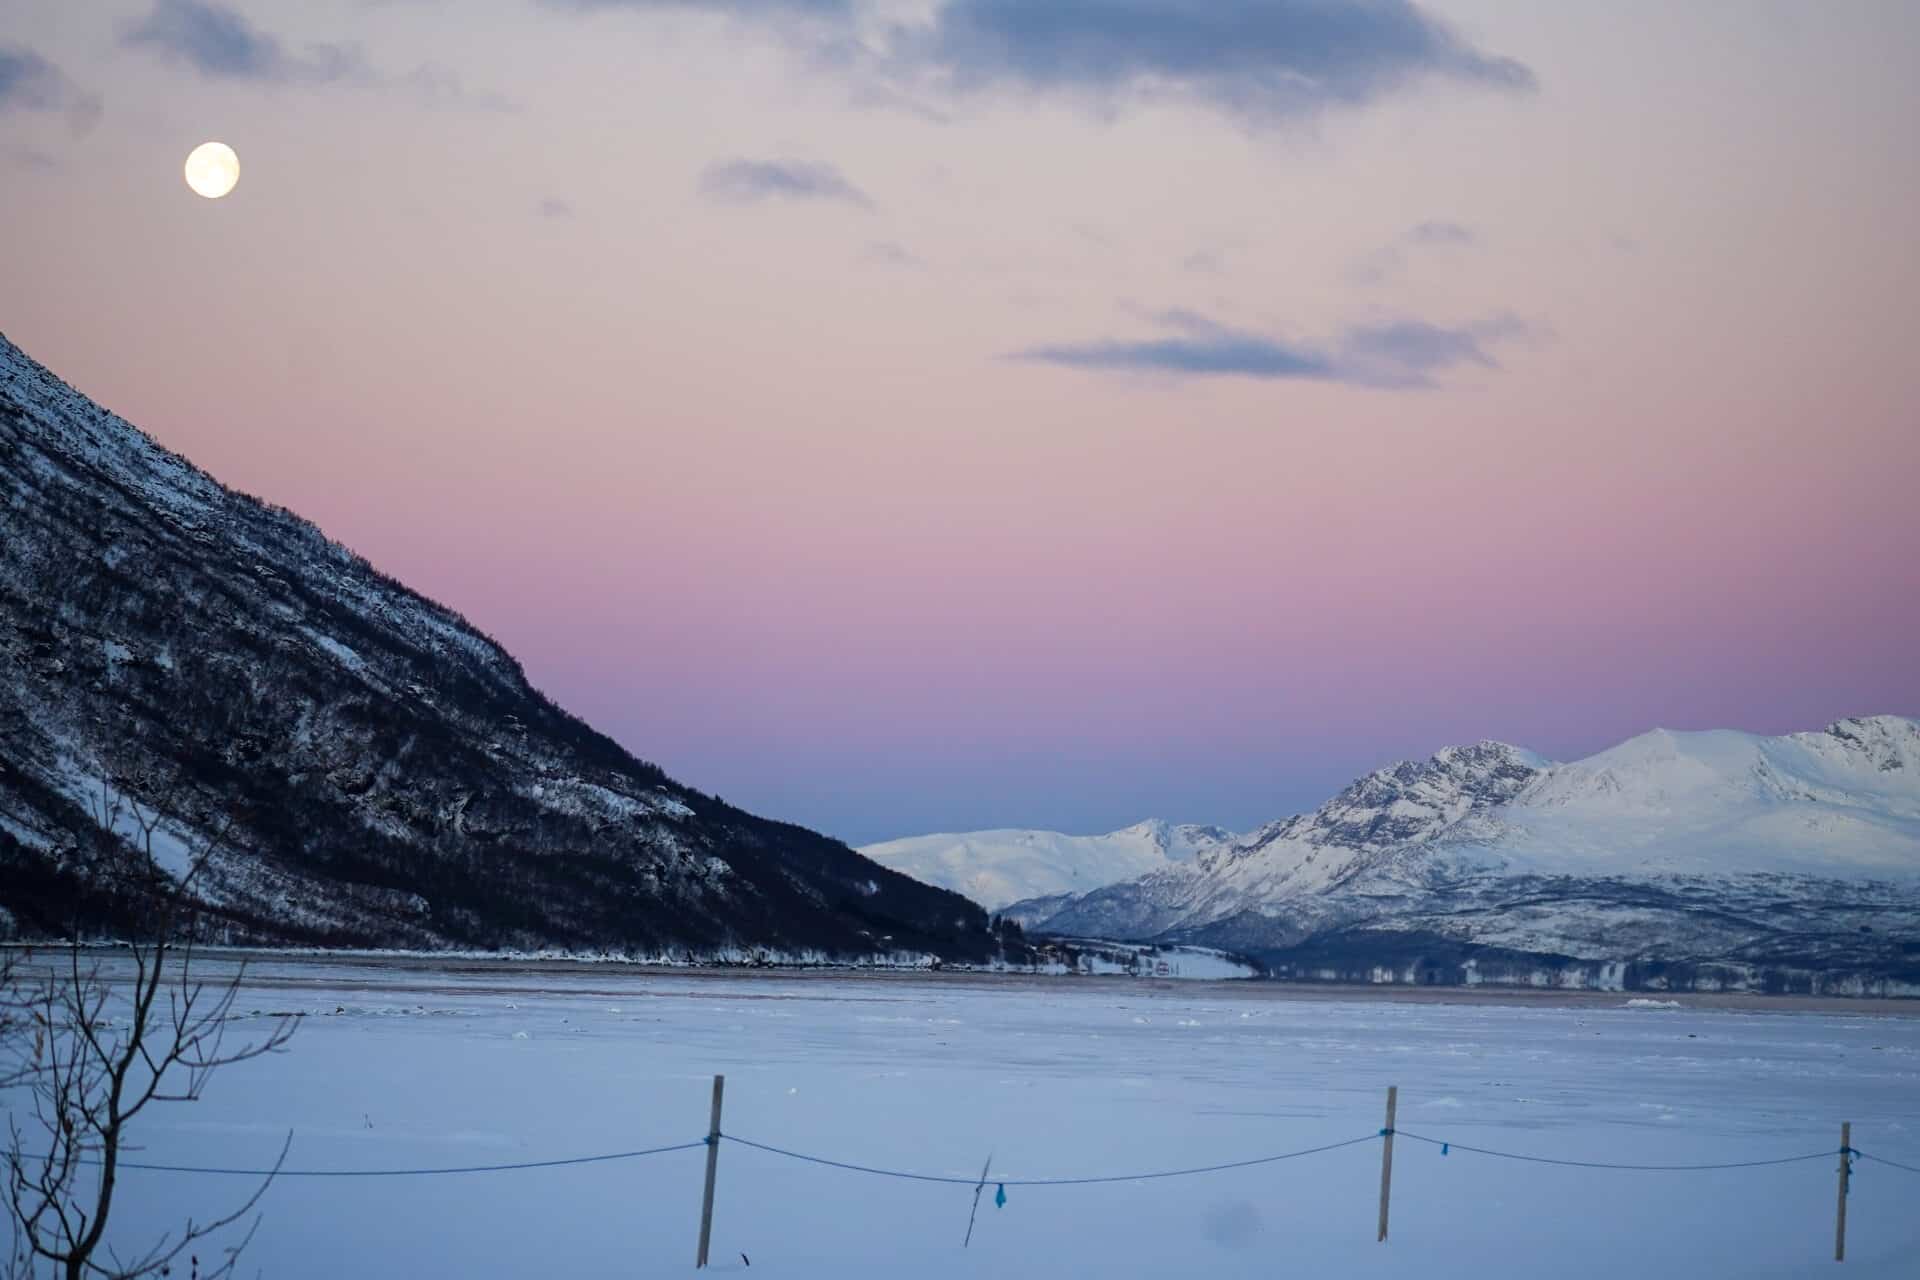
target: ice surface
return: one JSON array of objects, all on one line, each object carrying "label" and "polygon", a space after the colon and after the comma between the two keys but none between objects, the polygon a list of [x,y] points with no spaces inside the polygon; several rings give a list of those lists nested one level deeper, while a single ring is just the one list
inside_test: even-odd
[{"label": "ice surface", "polygon": [[[643,974],[616,968],[276,962],[253,968],[235,1034],[281,1010],[307,1013],[288,1053],[221,1073],[201,1103],[152,1111],[136,1160],[223,1165],[269,1161],[291,1128],[293,1167],[380,1168],[534,1160],[690,1141],[705,1135],[711,1074],[727,1074],[725,1129],[743,1137],[864,1163],[971,1178],[990,1154],[998,1177],[1074,1176],[1243,1159],[1377,1132],[1387,1084],[1400,1085],[1399,1128],[1457,1142],[1560,1157],[1647,1162],[1741,1160],[1834,1149],[1845,1118],[1859,1148],[1920,1164],[1920,1019],[1863,1013],[1797,1014],[1683,1008],[1653,1016],[1612,1003],[1500,1005],[1336,999],[1268,984],[913,976]],[[713,1269],[772,1276],[1594,1277],[1803,1275],[1831,1267],[1835,1160],[1717,1173],[1628,1173],[1511,1163],[1402,1140],[1394,1160],[1392,1241],[1374,1243],[1379,1143],[1292,1162],[1182,1179],[1077,1188],[1010,1187],[1002,1209],[988,1187],[970,1249],[961,1249],[972,1189],[867,1178],[728,1144],[721,1149]],[[287,1178],[271,1188],[246,1270],[272,1277],[650,1275],[692,1270],[704,1153],[696,1150],[628,1163],[425,1179]],[[1848,1276],[1910,1276],[1920,1254],[1919,1177],[1862,1162],[1850,1201]],[[191,1211],[210,1214],[246,1194],[235,1178],[127,1173],[114,1234],[131,1244]]]}]

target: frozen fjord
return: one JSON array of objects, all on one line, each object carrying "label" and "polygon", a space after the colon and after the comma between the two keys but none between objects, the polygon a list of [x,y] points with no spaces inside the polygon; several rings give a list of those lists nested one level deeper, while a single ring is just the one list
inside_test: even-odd
[{"label": "frozen fjord", "polygon": [[[1288,997],[1268,984],[638,973],[627,969],[265,962],[251,968],[241,1010],[306,1012],[290,1053],[223,1072],[200,1104],[159,1109],[141,1133],[141,1162],[228,1166],[268,1164],[291,1127],[290,1169],[381,1169],[532,1161],[682,1143],[704,1137],[711,1074],[728,1075],[725,1130],[741,1137],[864,1164],[972,1178],[990,1153],[998,1177],[1060,1177],[1179,1168],[1288,1151],[1376,1132],[1386,1085],[1400,1085],[1400,1130],[1500,1149],[1608,1162],[1719,1162],[1834,1150],[1839,1120],[1852,1119],[1856,1148],[1920,1164],[1920,1019],[1864,1009],[1814,1013],[1625,1007],[1627,999],[1511,1005]],[[1373,1242],[1380,1148],[1375,1141],[1294,1161],[1185,1178],[1080,1187],[1013,1187],[999,1210],[989,1186],[971,1248],[961,1251],[971,1189],[884,1179],[799,1163],[729,1143],[721,1151],[713,1268],[792,1276],[1077,1274],[1250,1276],[1797,1275],[1831,1265],[1835,1160],[1723,1172],[1637,1173],[1518,1164],[1402,1140],[1395,1155],[1392,1241]],[[692,1268],[704,1152],[692,1150],[640,1160],[513,1172],[413,1178],[284,1178],[270,1189],[247,1266],[268,1276],[646,1274]],[[1850,1198],[1848,1275],[1907,1275],[1920,1255],[1919,1177],[1862,1161]],[[244,1179],[131,1171],[114,1232],[131,1244],[190,1211],[203,1217],[245,1196]]]}]

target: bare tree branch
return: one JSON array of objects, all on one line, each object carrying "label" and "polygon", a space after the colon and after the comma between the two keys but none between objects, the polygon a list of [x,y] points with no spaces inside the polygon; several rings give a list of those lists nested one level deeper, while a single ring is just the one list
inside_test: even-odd
[{"label": "bare tree branch", "polygon": [[[181,1254],[252,1214],[284,1162],[292,1134],[265,1179],[237,1209],[204,1222],[191,1219],[138,1252],[122,1256],[106,1239],[131,1126],[152,1103],[197,1101],[218,1069],[284,1049],[295,1027],[292,1018],[278,1018],[266,1034],[232,1046],[226,1040],[245,967],[214,986],[201,982],[194,973],[194,942],[202,925],[190,887],[226,838],[226,825],[193,852],[177,880],[162,867],[153,850],[165,808],[145,806],[125,791],[104,783],[88,808],[111,840],[128,840],[144,858],[133,874],[154,907],[150,931],[130,939],[131,980],[121,997],[99,963],[85,956],[76,930],[63,964],[30,965],[8,952],[0,979],[0,1085],[14,1085],[28,1095],[30,1106],[9,1115],[5,1173],[14,1244],[7,1275],[124,1280],[164,1273]],[[222,1250],[223,1260],[206,1272],[193,1254],[194,1272],[207,1280],[231,1275],[259,1223],[257,1217],[237,1244]],[[118,829],[125,816],[135,831],[129,838]]]}]

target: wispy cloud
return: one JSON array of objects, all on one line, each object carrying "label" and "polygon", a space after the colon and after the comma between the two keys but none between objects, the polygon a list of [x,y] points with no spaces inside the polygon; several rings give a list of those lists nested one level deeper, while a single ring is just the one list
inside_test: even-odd
[{"label": "wispy cloud", "polygon": [[443,67],[430,63],[421,65],[405,75],[389,77],[374,73],[374,85],[401,92],[428,106],[457,107],[481,111],[517,112],[520,105],[500,93],[469,88],[457,74]]},{"label": "wispy cloud", "polygon": [[1477,243],[1477,235],[1472,229],[1455,222],[1443,220],[1429,220],[1416,225],[1407,232],[1406,239],[1412,244],[1430,246],[1470,246]]},{"label": "wispy cloud", "polygon": [[1518,61],[1481,52],[1409,0],[1336,3],[1320,0],[946,0],[925,26],[898,30],[888,56],[898,69],[962,92],[1001,88],[1084,97],[1110,108],[1140,99],[1174,97],[1201,102],[1253,123],[1373,102],[1423,79],[1442,79],[1506,91],[1530,90],[1535,75]]},{"label": "wispy cloud", "polygon": [[869,265],[902,268],[917,268],[925,265],[922,259],[899,244],[887,241],[871,241],[864,246],[860,255],[860,261]]},{"label": "wispy cloud", "polygon": [[496,94],[469,91],[452,72],[429,63],[397,76],[376,69],[357,43],[313,42],[296,51],[234,9],[206,0],[155,0],[150,13],[121,25],[120,42],[124,47],[148,52],[167,62],[186,67],[203,77],[277,85],[341,85],[396,90],[430,105],[465,106],[508,111],[514,105]]},{"label": "wispy cloud", "polygon": [[1364,286],[1380,285],[1397,276],[1408,265],[1408,254],[1402,246],[1411,246],[1417,249],[1457,249],[1470,247],[1479,243],[1479,236],[1473,229],[1456,222],[1435,219],[1421,222],[1410,228],[1394,243],[1382,246],[1353,262],[1344,273],[1351,283]]},{"label": "wispy cloud", "polygon": [[15,111],[64,112],[77,132],[90,128],[100,113],[101,100],[97,94],[84,92],[59,68],[31,48],[20,45],[0,45],[0,115]]},{"label": "wispy cloud", "polygon": [[1498,363],[1485,347],[1487,343],[1520,334],[1516,322],[1505,319],[1462,328],[1450,328],[1415,319],[1402,319],[1381,324],[1357,326],[1346,331],[1339,340],[1338,366],[1347,381],[1370,386],[1393,388],[1424,388],[1434,385],[1433,375],[1466,364],[1497,370]]},{"label": "wispy cloud", "polygon": [[1500,367],[1487,346],[1528,332],[1520,320],[1504,315],[1473,325],[1450,328],[1411,318],[1353,326],[1327,339],[1294,342],[1252,331],[1229,328],[1193,311],[1168,310],[1149,317],[1166,336],[1036,346],[1011,353],[1010,359],[1102,372],[1148,373],[1184,377],[1235,377],[1324,381],[1380,389],[1425,389],[1438,385],[1435,376],[1461,366]]},{"label": "wispy cloud", "polygon": [[1406,257],[1399,247],[1388,245],[1374,250],[1354,261],[1345,269],[1344,276],[1349,283],[1362,286],[1377,286],[1396,276],[1405,267]]},{"label": "wispy cloud", "polygon": [[700,190],[711,199],[734,203],[754,203],[774,199],[840,202],[869,210],[874,207],[872,200],[831,165],[796,161],[762,161],[739,159],[713,164],[702,176]]},{"label": "wispy cloud", "polygon": [[182,64],[207,77],[279,83],[301,82],[322,83],[370,79],[371,71],[357,46],[342,44],[313,44],[300,55],[289,53],[277,38],[257,27],[237,11],[200,0],[157,0],[147,16],[122,25],[121,42],[126,47],[149,51],[168,61]]},{"label": "wispy cloud", "polygon": [[40,149],[24,145],[10,144],[0,148],[0,157],[8,166],[25,171],[39,173],[51,173],[57,171],[59,164],[54,156]]},{"label": "wispy cloud", "polygon": [[571,11],[698,12],[779,25],[786,40],[822,66],[851,76],[859,101],[900,105],[941,117],[926,98],[1007,91],[1079,100],[1108,112],[1142,101],[1173,99],[1202,104],[1253,124],[1371,103],[1424,80],[1441,80],[1501,91],[1529,91],[1537,81],[1521,62],[1482,51],[1412,0],[937,0],[917,6],[920,18],[877,27],[856,0],[539,0],[546,8]]},{"label": "wispy cloud", "polygon": [[0,47],[0,110],[45,110],[59,107],[65,92],[66,78],[46,59],[32,50],[21,46]]},{"label": "wispy cloud", "polygon": [[641,12],[681,11],[686,12],[707,12],[745,18],[763,18],[788,15],[839,19],[850,17],[854,9],[853,0],[539,0],[547,8],[583,11],[627,10]]}]

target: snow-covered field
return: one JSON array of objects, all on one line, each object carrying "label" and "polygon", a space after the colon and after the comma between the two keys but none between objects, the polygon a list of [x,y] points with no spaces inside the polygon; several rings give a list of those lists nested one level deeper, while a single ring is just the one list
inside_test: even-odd
[{"label": "snow-covered field", "polygon": [[[1834,1150],[1845,1118],[1858,1148],[1920,1166],[1920,1019],[1871,1011],[1814,1014],[1597,1003],[1509,1006],[1291,997],[1271,984],[907,977],[654,975],[610,967],[423,966],[279,961],[254,966],[240,1009],[308,1013],[287,1054],[223,1072],[202,1103],[158,1109],[141,1134],[140,1161],[222,1166],[270,1162],[290,1128],[293,1169],[373,1169],[530,1161],[694,1141],[705,1134],[712,1073],[727,1074],[725,1129],[737,1136],[850,1161],[970,1178],[988,1157],[1000,1177],[1074,1176],[1215,1164],[1376,1133],[1387,1084],[1400,1085],[1400,1130],[1481,1146],[1567,1158],[1644,1163],[1733,1161]],[[776,1276],[1542,1276],[1787,1276],[1831,1269],[1836,1160],[1717,1172],[1622,1172],[1514,1163],[1402,1139],[1395,1156],[1391,1242],[1374,1243],[1380,1152],[1377,1140],[1299,1160],[1183,1178],[1085,1187],[1009,1187],[1003,1209],[988,1186],[970,1249],[961,1250],[972,1189],[881,1178],[799,1163],[730,1143],[721,1146],[713,1267]],[[284,1177],[270,1189],[245,1273],[270,1277],[651,1275],[692,1269],[704,1157],[699,1149],[634,1161],[434,1177]],[[1920,1176],[1861,1161],[1851,1196],[1847,1274],[1909,1276],[1920,1263]],[[138,1171],[125,1176],[115,1235],[139,1241],[189,1211],[204,1216],[245,1195],[244,1179]]]}]

